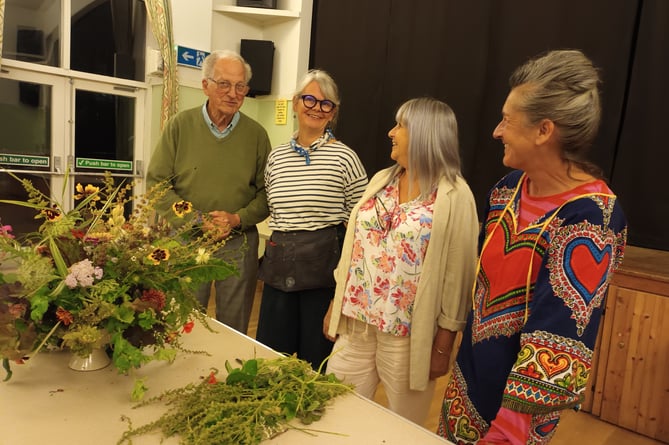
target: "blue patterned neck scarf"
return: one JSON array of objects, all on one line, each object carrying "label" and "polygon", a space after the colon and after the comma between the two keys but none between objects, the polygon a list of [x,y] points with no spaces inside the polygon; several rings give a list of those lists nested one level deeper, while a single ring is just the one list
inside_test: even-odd
[{"label": "blue patterned neck scarf", "polygon": [[298,135],[297,133],[291,138],[290,143],[292,149],[305,158],[306,165],[310,165],[310,154],[335,137],[332,132],[328,127],[322,136],[311,144],[309,147],[305,148],[297,144],[296,140]]}]

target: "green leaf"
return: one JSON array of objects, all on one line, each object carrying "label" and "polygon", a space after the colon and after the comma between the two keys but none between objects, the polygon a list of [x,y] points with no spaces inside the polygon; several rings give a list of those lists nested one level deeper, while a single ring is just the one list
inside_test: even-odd
[{"label": "green leaf", "polygon": [[10,366],[9,359],[4,357],[2,361],[3,365],[3,369],[4,368],[6,372],[6,376],[4,380],[5,382],[11,379],[13,373]]},{"label": "green leaf", "polygon": [[143,379],[135,379],[133,390],[131,396],[132,400],[136,402],[142,400],[148,388],[145,384],[145,378]]},{"label": "green leaf", "polygon": [[145,330],[148,330],[154,326],[158,321],[155,317],[153,311],[147,310],[138,315],[138,323],[141,328]]},{"label": "green leaf", "polygon": [[160,348],[155,352],[154,356],[157,360],[161,360],[171,362],[173,362],[176,357],[177,350],[169,348]]},{"label": "green leaf", "polygon": [[114,317],[123,322],[127,324],[131,324],[134,320],[135,316],[135,311],[130,305],[124,304],[119,306],[114,313]]},{"label": "green leaf", "polygon": [[246,361],[245,361],[242,367],[242,372],[254,377],[257,375],[258,371],[258,361],[255,359],[251,359]]},{"label": "green leaf", "polygon": [[66,277],[68,274],[68,268],[62,256],[57,244],[53,238],[49,238],[49,248],[55,264],[58,271],[62,277]]},{"label": "green leaf", "polygon": [[113,342],[113,354],[112,359],[119,373],[127,373],[132,368],[138,368],[150,359],[143,355],[141,350],[135,347],[131,344],[119,334],[115,334]]},{"label": "green leaf", "polygon": [[31,319],[36,322],[40,322],[43,316],[48,309],[49,304],[49,300],[47,296],[43,295],[36,295],[31,298]]},{"label": "green leaf", "polygon": [[283,410],[284,414],[288,420],[290,420],[296,417],[298,406],[297,395],[293,392],[289,392],[284,395],[282,401],[281,406]]}]

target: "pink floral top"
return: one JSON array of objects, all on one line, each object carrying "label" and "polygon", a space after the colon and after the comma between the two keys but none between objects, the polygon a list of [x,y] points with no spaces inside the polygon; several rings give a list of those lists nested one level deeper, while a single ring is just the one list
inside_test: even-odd
[{"label": "pink floral top", "polygon": [[370,199],[361,205],[357,217],[352,257],[343,299],[342,314],[377,327],[380,331],[400,336],[410,336],[413,306],[424,259],[431,235],[433,208],[436,195],[436,190],[425,200],[415,200],[400,204],[399,200],[398,177]]}]

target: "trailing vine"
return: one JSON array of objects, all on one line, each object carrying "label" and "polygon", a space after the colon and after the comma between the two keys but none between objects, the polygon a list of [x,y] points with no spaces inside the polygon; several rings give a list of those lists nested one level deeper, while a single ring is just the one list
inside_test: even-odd
[{"label": "trailing vine", "polygon": [[[327,404],[335,397],[350,391],[352,386],[341,383],[333,374],[325,375],[313,371],[309,363],[292,356],[273,359],[253,359],[240,362],[240,368],[233,368],[227,360],[225,364],[228,374],[225,381],[217,381],[218,370],[214,369],[202,382],[166,391],[156,397],[150,398],[134,406],[138,408],[151,404],[164,403],[169,409],[159,419],[135,429],[127,416],[128,428],[117,444],[132,444],[132,437],[158,431],[165,437],[179,436],[181,444],[196,445],[254,445],[294,427],[289,423],[296,418],[306,425],[318,420],[324,415]],[[298,428],[308,433],[310,429]]]}]

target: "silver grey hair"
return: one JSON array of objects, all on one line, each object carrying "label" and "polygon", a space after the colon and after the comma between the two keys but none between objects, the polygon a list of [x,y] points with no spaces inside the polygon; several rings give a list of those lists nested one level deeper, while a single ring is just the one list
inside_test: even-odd
[{"label": "silver grey hair", "polygon": [[318,85],[325,98],[335,103],[336,107],[333,111],[331,126],[335,124],[338,116],[338,112],[340,105],[340,99],[338,87],[334,80],[329,73],[323,70],[313,69],[307,72],[298,83],[293,97],[293,101],[298,101],[303,92],[310,83],[316,82]]},{"label": "silver grey hair", "polygon": [[[396,114],[396,121],[407,129],[409,138],[408,149],[408,157],[410,180],[417,179],[420,189],[420,196],[425,197],[434,190],[443,176],[451,183],[455,183],[458,176],[461,176],[461,165],[459,149],[457,120],[453,111],[449,105],[436,99],[428,97],[410,99],[401,105]],[[402,167],[396,166],[397,171]]]},{"label": "silver grey hair", "polygon": [[252,74],[252,70],[250,66],[241,55],[231,50],[215,50],[208,55],[204,60],[202,64],[202,78],[205,79],[211,78],[213,74],[215,63],[222,59],[233,60],[241,62],[243,64],[245,72],[245,82],[247,83],[251,80]]},{"label": "silver grey hair", "polygon": [[601,119],[601,109],[599,89],[600,80],[598,70],[582,52],[577,50],[554,50],[532,59],[516,69],[509,78],[511,90],[522,85],[520,110],[525,113],[530,124],[536,124],[547,118],[555,124],[562,147],[562,157],[571,164],[575,164],[596,177],[602,177],[601,169],[584,158],[591,147],[598,132]]}]

